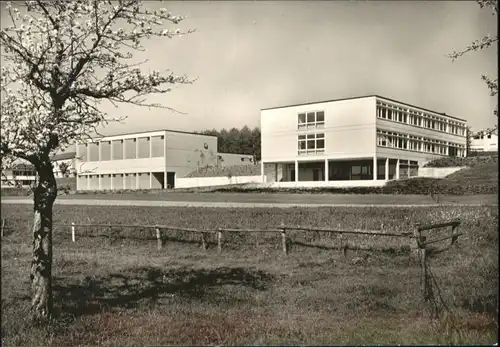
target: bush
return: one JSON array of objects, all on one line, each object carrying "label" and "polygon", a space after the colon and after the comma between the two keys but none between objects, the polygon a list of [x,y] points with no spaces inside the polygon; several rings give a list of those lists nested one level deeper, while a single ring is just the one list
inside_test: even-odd
[{"label": "bush", "polygon": [[473,167],[480,164],[498,164],[498,155],[490,155],[488,156],[478,156],[462,158],[460,157],[446,157],[434,160],[423,166],[426,167],[437,167],[435,168],[444,167],[461,167],[465,166],[469,167]]},{"label": "bush", "polygon": [[260,165],[234,165],[232,166],[215,167],[213,166],[206,166],[192,172],[185,176],[188,178],[197,177],[223,177],[246,176],[257,176],[261,174]]}]

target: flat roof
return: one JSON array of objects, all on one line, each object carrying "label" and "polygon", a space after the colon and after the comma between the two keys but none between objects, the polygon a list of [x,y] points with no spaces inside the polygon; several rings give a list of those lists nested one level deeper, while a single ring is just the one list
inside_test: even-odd
[{"label": "flat roof", "polygon": [[302,106],[323,103],[335,102],[339,101],[352,100],[365,98],[374,97],[387,100],[388,101],[399,103],[407,106],[438,114],[451,118],[467,122],[466,120],[446,114],[446,113],[434,111],[426,108],[410,104],[393,99],[378,95],[372,94],[373,95],[368,95],[335,99],[319,101],[305,103],[289,105],[280,106],[268,108],[261,109],[261,111],[276,109],[290,107]]},{"label": "flat roof", "polygon": [[[202,133],[183,131],[179,130],[163,129],[157,129],[155,130],[150,130],[138,132],[123,133],[111,135],[101,135],[103,139],[104,138],[130,135],[141,134],[155,132],[162,132],[162,131],[174,133],[178,133],[194,135],[203,136],[214,137],[218,137],[214,135],[200,134]],[[102,138],[100,137],[92,137],[95,138]]]}]

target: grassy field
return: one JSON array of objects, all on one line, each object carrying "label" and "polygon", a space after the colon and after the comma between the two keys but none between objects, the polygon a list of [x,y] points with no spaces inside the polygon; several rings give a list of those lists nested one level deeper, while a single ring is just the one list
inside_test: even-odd
[{"label": "grassy field", "polygon": [[171,224],[181,227],[208,229],[219,227],[244,228],[270,228],[284,221],[290,225],[372,229],[394,232],[412,231],[417,221],[423,223],[459,217],[463,220],[459,242],[444,252],[430,256],[430,265],[442,298],[447,307],[439,319],[429,319],[430,303],[423,303],[420,288],[420,265],[407,251],[407,239],[348,239],[351,245],[364,245],[368,250],[349,251],[346,258],[336,248],[338,240],[332,236],[298,232],[290,235],[290,254],[282,255],[279,234],[224,234],[223,254],[218,255],[213,237],[209,241],[209,249],[202,251],[198,235],[171,232],[164,248],[157,251],[152,230],[77,228],[76,242],[72,243],[68,227],[56,227],[54,235],[56,322],[48,328],[31,328],[26,319],[29,309],[29,263],[31,255],[31,243],[28,226],[32,211],[29,205],[2,205],[2,217],[6,217],[10,228],[2,240],[2,346],[160,345],[175,344],[191,345],[222,344],[415,344],[432,343],[491,344],[498,341],[498,212],[496,207],[386,208],[244,209],[58,206],[55,211],[55,221],[62,224],[71,222]]},{"label": "grassy field", "polygon": [[[102,193],[63,195],[58,197],[56,203],[65,200],[90,200],[89,205],[94,200],[143,201],[178,201],[216,203],[220,202],[237,203],[300,204],[355,205],[418,205],[441,204],[498,204],[498,194],[470,195],[440,195],[437,199],[427,195],[401,195],[367,194],[360,195],[354,194],[313,194],[303,193],[299,194],[281,193],[255,193],[251,194],[228,192],[221,193],[217,192],[202,192],[196,193],[153,191],[145,191],[143,192],[130,192],[118,194],[108,193]],[[32,201],[33,197],[2,196],[2,201],[21,200]]]}]

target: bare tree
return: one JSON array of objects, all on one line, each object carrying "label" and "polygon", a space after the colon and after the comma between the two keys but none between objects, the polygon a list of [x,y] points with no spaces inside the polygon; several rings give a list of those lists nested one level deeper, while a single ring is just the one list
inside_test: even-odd
[{"label": "bare tree", "polygon": [[57,149],[89,138],[99,124],[111,119],[99,109],[99,105],[104,99],[114,104],[123,103],[154,107],[168,107],[148,103],[146,97],[151,94],[170,92],[170,85],[192,83],[187,77],[174,75],[171,71],[142,71],[139,64],[132,60],[135,52],[145,50],[141,42],[154,37],[166,39],[192,32],[166,29],[165,24],[179,24],[185,18],[172,15],[166,9],[151,10],[140,0],[103,1],[99,0],[37,0],[14,3],[17,8],[8,3],[5,11],[12,21],[11,25],[0,30],[0,43],[5,59],[1,72],[2,112],[0,152],[2,167],[6,167],[16,158],[24,159],[36,166],[37,180],[34,190],[33,257],[30,270],[33,318],[45,322],[51,317],[53,304],[52,291],[52,217],[53,204],[57,196],[57,186],[50,157]]},{"label": "bare tree", "polygon": [[[448,55],[453,61],[466,54],[470,52],[477,51],[493,46],[498,44],[498,35],[494,36],[486,35],[479,40],[474,41],[463,49],[459,51],[455,51]],[[483,74],[482,74],[481,78],[486,83],[488,88],[490,91],[490,95],[493,96],[497,95],[498,91],[498,78],[491,78]],[[477,2],[481,8],[488,8],[492,11],[492,15],[498,15],[498,0],[477,0]],[[494,115],[498,117],[498,104],[494,111]],[[487,129],[488,132],[497,128],[496,125],[494,129]]]},{"label": "bare tree", "polygon": [[58,165],[60,172],[63,177],[69,177],[71,172],[70,167],[70,165],[66,162],[62,162],[58,164]]}]

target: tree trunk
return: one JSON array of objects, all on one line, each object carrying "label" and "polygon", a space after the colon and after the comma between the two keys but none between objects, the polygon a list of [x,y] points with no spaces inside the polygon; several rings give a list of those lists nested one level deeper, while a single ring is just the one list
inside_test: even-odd
[{"label": "tree trunk", "polygon": [[52,216],[53,204],[57,195],[57,186],[53,171],[52,165],[48,156],[35,165],[38,173],[38,181],[34,191],[34,212],[33,235],[33,256],[30,275],[32,294],[32,314],[35,321],[47,322],[51,317],[53,304],[52,291]]}]

